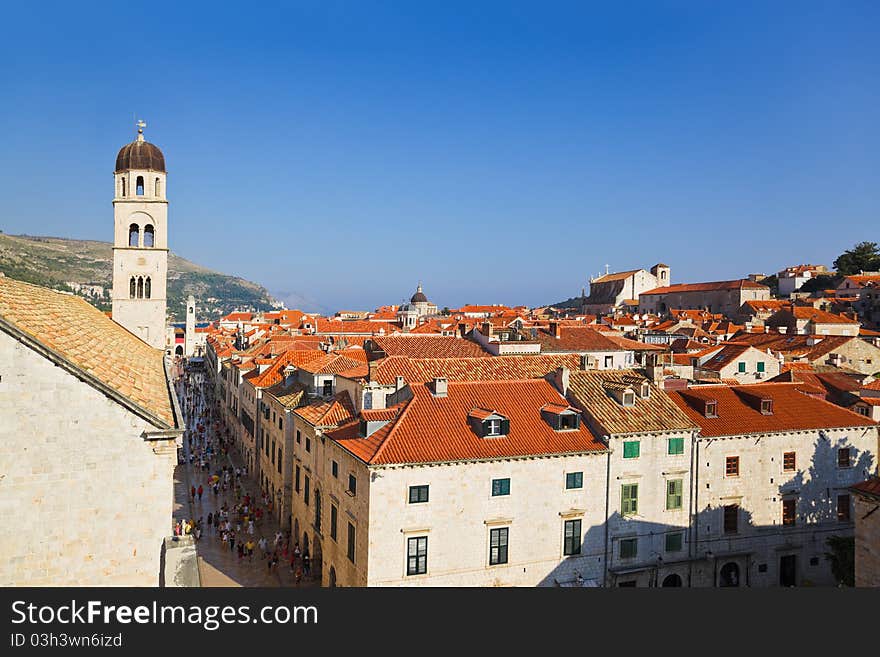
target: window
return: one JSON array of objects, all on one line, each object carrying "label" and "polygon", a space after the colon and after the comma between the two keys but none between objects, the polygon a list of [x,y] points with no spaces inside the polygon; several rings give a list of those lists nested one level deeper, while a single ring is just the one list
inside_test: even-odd
[{"label": "window", "polygon": [[717,417],[717,401],[707,401],[705,404],[705,416],[709,418]]},{"label": "window", "polygon": [[683,548],[683,532],[676,532],[676,533],[665,534],[665,552],[680,552]]},{"label": "window", "polygon": [[669,438],[668,440],[667,451],[668,455],[679,455],[683,454],[684,450],[684,438],[679,437],[677,438]]},{"label": "window", "polygon": [[332,475],[334,478],[338,478],[338,464],[339,463],[334,460],[331,465],[331,471]]},{"label": "window", "polygon": [[683,480],[667,480],[666,510],[678,510],[682,508],[683,498]]},{"label": "window", "polygon": [[161,196],[160,180],[161,179],[157,177],[155,178],[154,189],[154,193],[157,197]]},{"label": "window", "polygon": [[794,471],[796,468],[796,452],[785,452],[783,455],[783,471]]},{"label": "window", "polygon": [[348,480],[348,491],[352,496],[356,495],[357,486],[357,482],[356,477],[352,474],[350,474]]},{"label": "window", "polygon": [[278,420],[278,429],[282,431],[283,431],[283,422],[281,417],[279,417]]},{"label": "window", "polygon": [[144,229],[144,240],[143,247],[153,247],[155,242],[155,236],[154,227],[151,225],[146,225]]},{"label": "window", "polygon": [[491,493],[492,496],[505,496],[510,494],[510,478],[505,478],[503,479],[493,479]]},{"label": "window", "polygon": [[144,294],[144,281],[143,277],[138,277],[137,286],[137,298],[143,298]]},{"label": "window", "polygon": [[126,180],[123,176],[121,179],[121,196],[125,197],[126,195]]},{"label": "window", "polygon": [[425,574],[427,571],[427,545],[428,539],[426,536],[407,538],[407,576],[414,575]]},{"label": "window", "polygon": [[727,505],[723,507],[723,530],[725,534],[737,533],[738,529],[738,524],[739,506],[735,504],[733,505]]},{"label": "window", "polygon": [[761,413],[765,415],[772,415],[773,411],[773,401],[769,399],[762,399],[760,407]]},{"label": "window", "polygon": [[135,277],[131,277],[130,282],[130,298],[133,299],[136,297],[136,281]]},{"label": "window", "polygon": [[766,365],[764,361],[761,361],[757,362],[757,372],[761,373],[765,372],[765,367]]},{"label": "window", "polygon": [[314,526],[316,531],[320,533],[321,529],[322,521],[322,514],[321,495],[320,490],[316,488],[315,493],[315,513]]},{"label": "window", "polygon": [[623,443],[623,458],[627,459],[632,458],[638,458],[640,454],[640,441],[627,441]]},{"label": "window", "polygon": [[427,503],[429,500],[429,486],[425,485],[409,486],[409,504],[422,503]]},{"label": "window", "polygon": [[296,442],[299,444],[301,444],[301,434],[300,430],[297,430],[296,433]]},{"label": "window", "polygon": [[139,226],[136,224],[131,224],[129,228],[129,247],[137,247],[140,245],[139,236]]},{"label": "window", "polygon": [[837,520],[840,522],[846,522],[850,521],[850,494],[841,494],[837,496]]},{"label": "window", "polygon": [[580,415],[571,413],[573,414],[563,414],[558,416],[557,428],[560,430],[571,430],[579,428],[580,420]]},{"label": "window", "polygon": [[355,527],[350,523],[348,523],[348,530],[347,553],[348,559],[353,563],[355,563],[355,546],[356,542],[355,531]]},{"label": "window", "polygon": [[613,367],[613,356],[609,355],[605,355],[607,356],[604,356],[604,366],[607,370],[608,369]]},{"label": "window", "polygon": [[621,511],[623,516],[636,514],[638,511],[638,484],[623,484],[621,487]]},{"label": "window", "polygon": [[508,561],[508,528],[490,529],[490,565],[506,564]]},{"label": "window", "polygon": [[577,555],[581,554],[581,519],[567,520],[564,524],[564,555]]},{"label": "window", "polygon": [[840,448],[838,451],[838,468],[850,468],[850,448]]},{"label": "window", "polygon": [[634,559],[637,555],[638,538],[629,538],[627,539],[622,539],[619,541],[620,559]]},{"label": "window", "polygon": [[323,383],[323,396],[332,396],[333,392],[333,383],[332,379],[330,380],[325,380]]},{"label": "window", "polygon": [[485,436],[497,436],[502,435],[502,421],[499,419],[491,419],[484,422],[485,428]]},{"label": "window", "polygon": [[583,487],[583,472],[575,472],[571,473],[566,473],[566,489],[579,489]]},{"label": "window", "polygon": [[734,477],[739,476],[740,471],[739,466],[739,456],[727,456],[725,463],[725,476],[730,477]]},{"label": "window", "polygon": [[282,449],[278,447],[277,469],[278,473],[281,474],[282,470]]},{"label": "window", "polygon": [[796,499],[792,498],[782,500],[782,521],[783,525],[794,525],[796,518]]},{"label": "window", "polygon": [[304,481],[304,504],[309,507],[310,487],[310,478],[307,476],[305,476]]},{"label": "window", "polygon": [[630,391],[623,393],[622,402],[623,406],[627,406],[627,407],[635,405],[635,394]]},{"label": "window", "polygon": [[742,362],[738,362],[738,373],[746,373],[746,363],[741,361]]},{"label": "window", "polygon": [[[271,461],[273,465],[275,462],[275,442],[273,439],[271,447]],[[270,450],[269,449],[268,441],[266,441],[266,450],[267,454],[268,454]],[[261,438],[263,433],[261,429]]]},{"label": "window", "polygon": [[335,542],[337,539],[338,508],[334,505],[331,504],[330,513],[330,536]]},{"label": "window", "polygon": [[136,195],[140,196],[144,196],[144,180],[143,176],[138,176],[136,179]]}]

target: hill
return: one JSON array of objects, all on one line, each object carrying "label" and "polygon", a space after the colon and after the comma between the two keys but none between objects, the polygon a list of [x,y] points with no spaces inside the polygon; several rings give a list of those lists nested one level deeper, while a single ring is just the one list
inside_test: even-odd
[{"label": "hill", "polygon": [[[107,242],[23,235],[9,235],[0,233],[0,271],[12,278],[80,295],[101,310],[111,310],[112,244]],[[169,251],[168,266],[168,311],[171,321],[184,321],[186,297],[191,294],[196,298],[199,318],[211,319],[235,310],[269,310],[279,304],[262,286],[246,280],[206,269]]]}]

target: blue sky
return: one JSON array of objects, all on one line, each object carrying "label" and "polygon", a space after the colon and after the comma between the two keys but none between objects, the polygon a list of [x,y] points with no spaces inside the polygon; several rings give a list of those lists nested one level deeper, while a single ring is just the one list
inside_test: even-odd
[{"label": "blue sky", "polygon": [[879,241],[880,173],[878,122],[880,39],[876,38],[880,4],[787,2],[516,3],[506,2],[318,3],[18,3],[4,7],[4,37],[0,44],[0,192],[4,201],[0,229],[10,232],[111,240],[113,173],[116,150],[134,137],[134,115],[147,120],[146,137],[164,150],[169,171],[171,249],[197,263],[256,281],[305,309],[370,308],[409,297],[419,279],[439,306],[497,302],[536,305],[570,297],[607,263],[616,271],[668,262],[675,282],[732,278],[803,262],[830,263],[842,250],[863,239]]}]

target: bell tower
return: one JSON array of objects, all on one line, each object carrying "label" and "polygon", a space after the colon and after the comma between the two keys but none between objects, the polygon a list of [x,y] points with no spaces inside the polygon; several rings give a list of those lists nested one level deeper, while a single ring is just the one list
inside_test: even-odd
[{"label": "bell tower", "polygon": [[139,120],[136,140],[122,147],[117,156],[115,170],[113,272],[112,299],[112,319],[155,348],[165,350],[167,258],[168,252],[166,174],[164,157],[160,148],[144,140],[143,130],[147,125]]}]

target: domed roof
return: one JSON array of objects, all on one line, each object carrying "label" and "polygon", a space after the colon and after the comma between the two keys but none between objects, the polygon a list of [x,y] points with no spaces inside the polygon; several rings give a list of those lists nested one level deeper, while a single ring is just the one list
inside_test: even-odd
[{"label": "domed roof", "polygon": [[429,301],[424,293],[423,293],[421,284],[419,284],[416,292],[410,299],[411,303],[423,302],[427,303]]},{"label": "domed roof", "polygon": [[115,169],[116,173],[127,170],[140,169],[166,172],[164,156],[160,149],[153,144],[144,140],[141,132],[136,140],[122,147],[117,156]]}]

